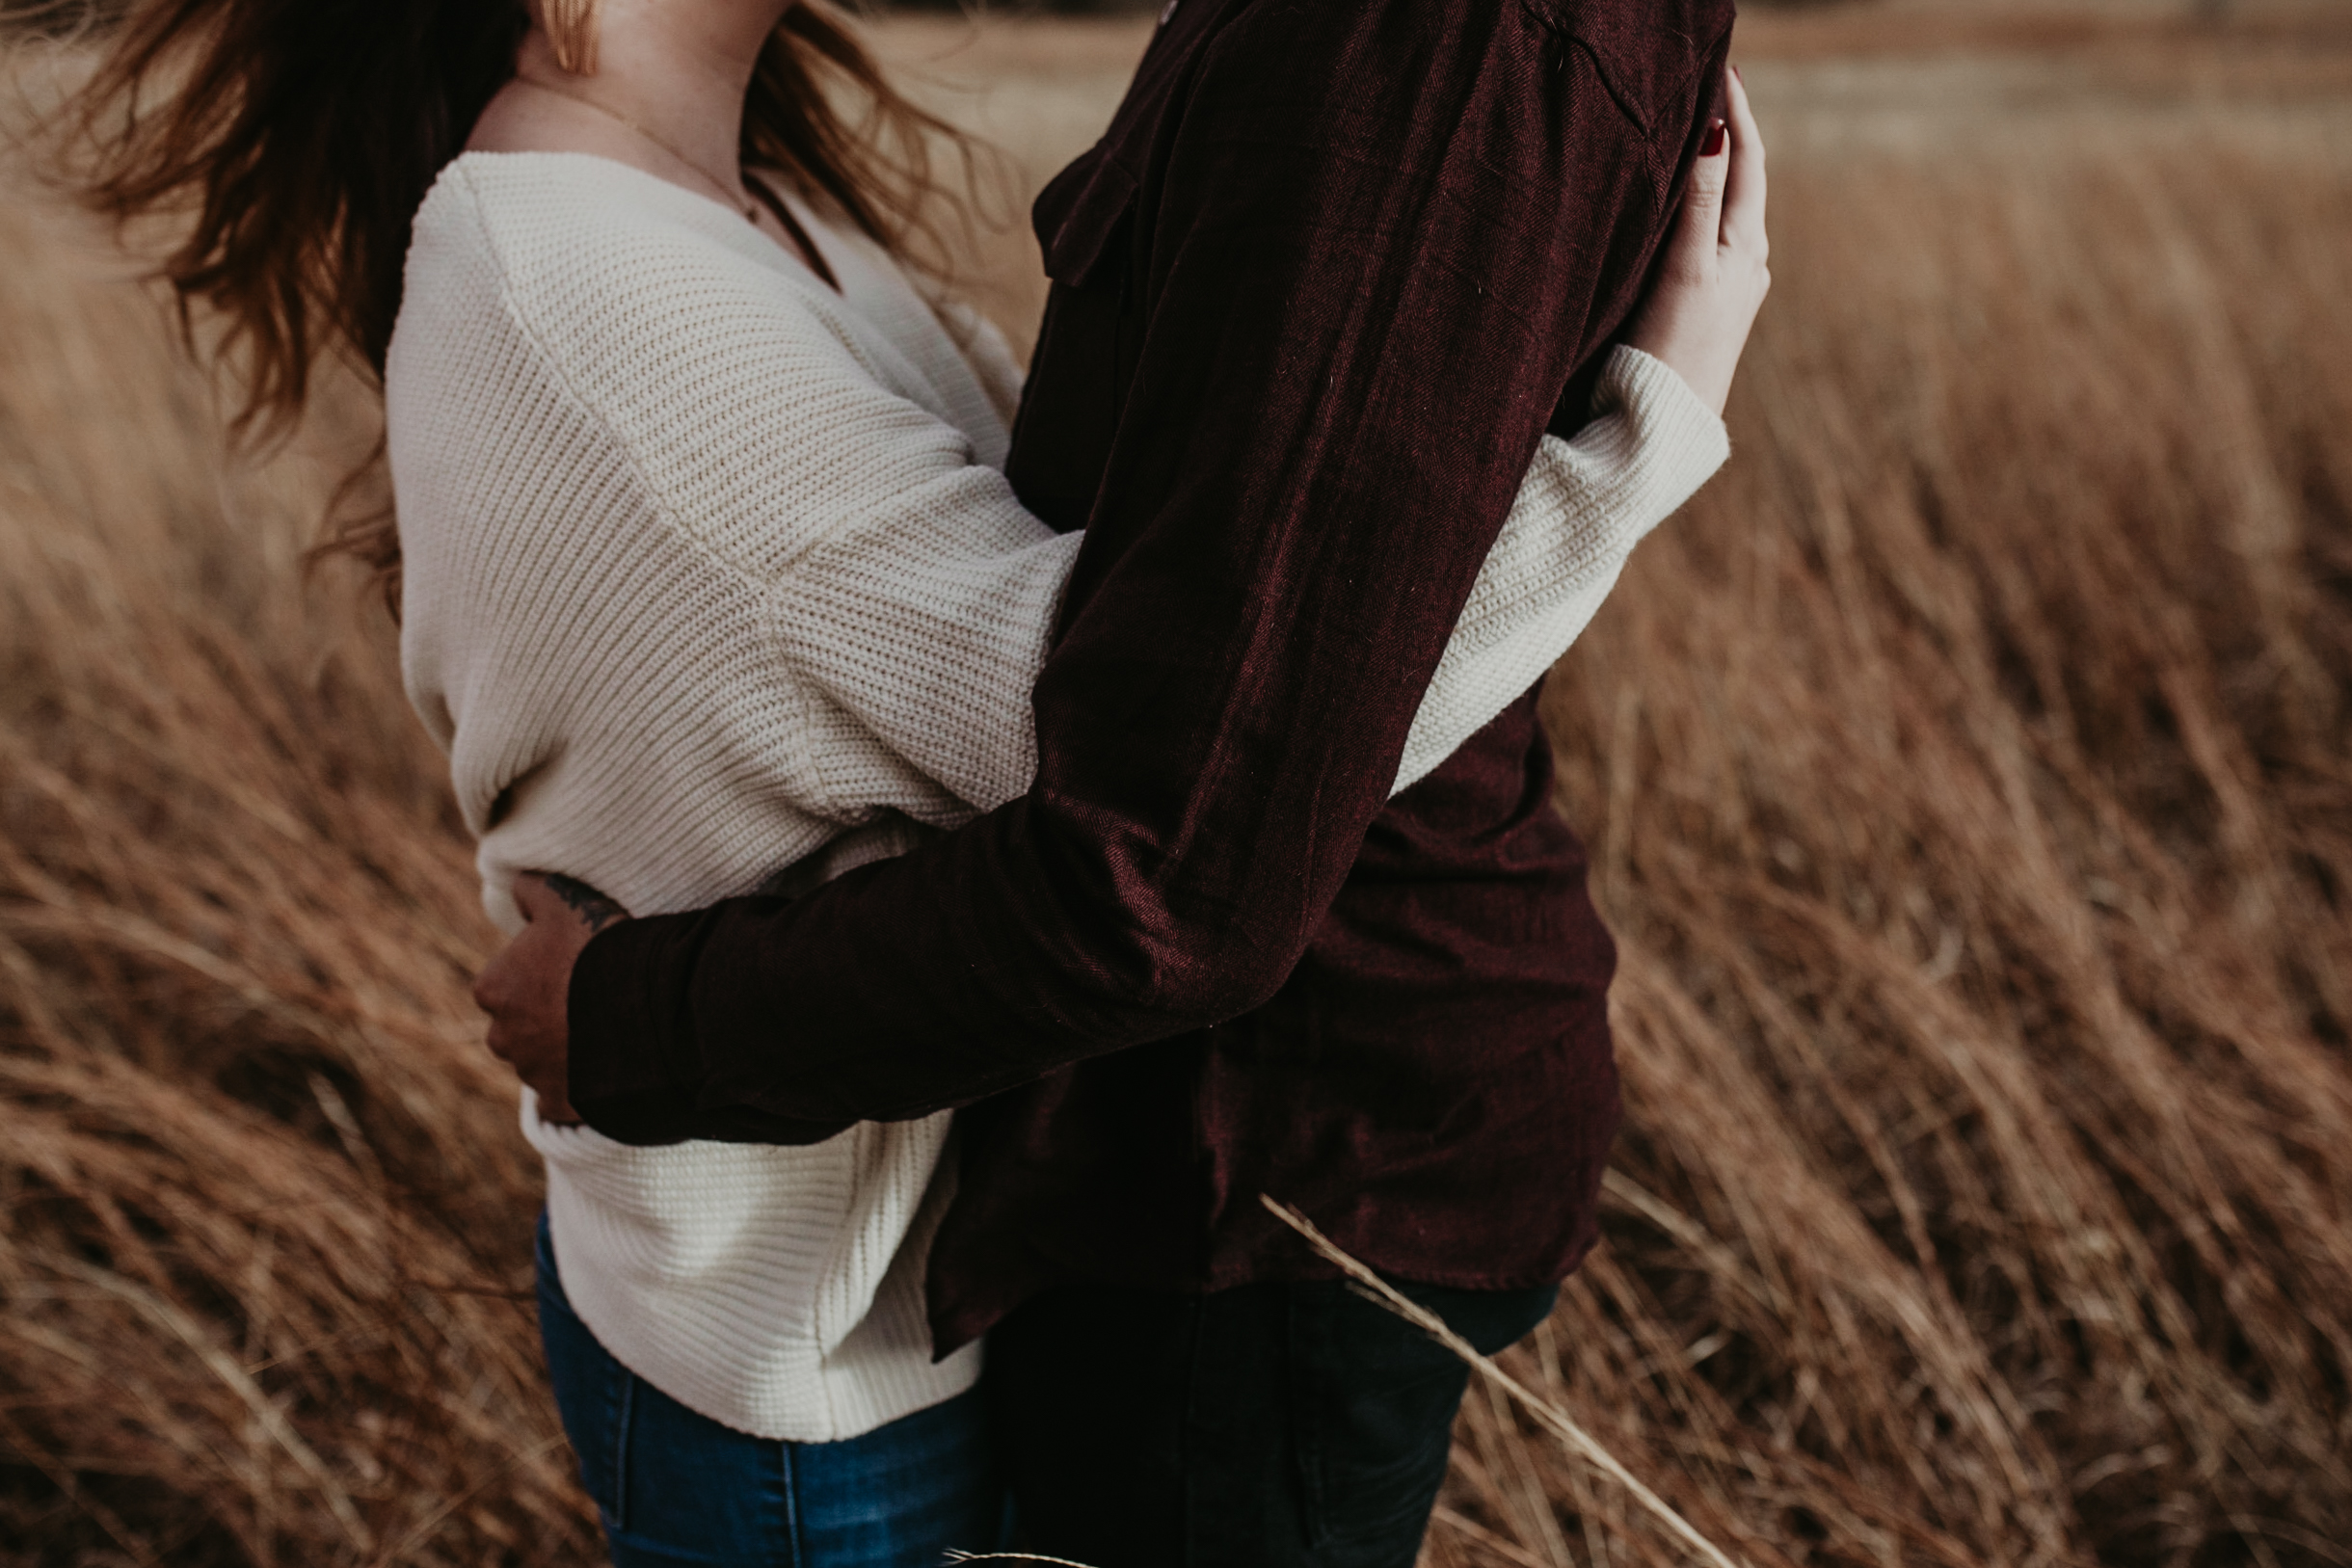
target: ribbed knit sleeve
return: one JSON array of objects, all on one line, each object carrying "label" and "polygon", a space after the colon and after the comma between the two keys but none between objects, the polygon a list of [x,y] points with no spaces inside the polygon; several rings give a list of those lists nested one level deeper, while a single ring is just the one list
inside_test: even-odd
[{"label": "ribbed knit sleeve", "polygon": [[1440,661],[1409,732],[1395,789],[1401,791],[1428,774],[1560,659],[1598,610],[1633,550],[1654,526],[1680,507],[1729,457],[1725,425],[1670,366],[1638,349],[1614,349],[1596,389],[1593,419],[1571,442],[1546,436]]},{"label": "ribbed knit sleeve", "polygon": [[[1081,536],[1052,534],[994,498],[960,514],[919,503],[900,517],[877,509],[799,562],[779,594],[774,624],[793,664],[871,731],[977,811],[991,810],[1025,793],[1035,772],[1035,738],[1027,687],[1045,659],[1053,619]],[[1639,351],[1620,347],[1609,360],[1595,399],[1595,418],[1572,439],[1545,437],[1416,718],[1394,788],[1401,791],[1426,776],[1560,659],[1598,608],[1635,545],[1711,476],[1729,454],[1724,424],[1669,366]],[[889,786],[879,771],[845,785],[871,792]]]}]

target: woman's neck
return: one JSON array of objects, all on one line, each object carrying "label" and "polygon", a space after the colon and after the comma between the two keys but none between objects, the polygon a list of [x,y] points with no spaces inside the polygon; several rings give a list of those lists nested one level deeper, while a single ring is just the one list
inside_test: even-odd
[{"label": "woman's neck", "polygon": [[495,151],[580,151],[613,159],[741,209],[745,204],[738,161],[744,101],[759,53],[791,0],[601,0],[594,74],[564,71],[547,33],[534,24],[519,52],[517,78],[493,99],[468,142],[468,149]]}]

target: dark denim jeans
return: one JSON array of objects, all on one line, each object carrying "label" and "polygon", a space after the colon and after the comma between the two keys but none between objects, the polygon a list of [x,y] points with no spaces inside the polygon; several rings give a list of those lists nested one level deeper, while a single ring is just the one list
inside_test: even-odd
[{"label": "dark denim jeans", "polygon": [[[1194,1296],[1086,1287],[1056,1289],[1024,1305],[991,1330],[984,1383],[998,1452],[1015,1493],[1022,1549],[1110,1568],[1412,1568],[1448,1460],[1452,1424],[1467,1382],[1467,1366],[1419,1330],[1335,1282],[1256,1285]],[[1517,1341],[1548,1314],[1558,1290],[1473,1291],[1399,1284],[1486,1354]]]},{"label": "dark denim jeans", "polygon": [[543,1342],[562,1421],[580,1461],[583,1483],[601,1509],[615,1568],[938,1568],[950,1549],[986,1553],[1001,1542],[1004,1509],[976,1391],[845,1442],[808,1445],[763,1440],[733,1430],[691,1411],[629,1371],[605,1351],[573,1311],[564,1293],[543,1215],[538,1245],[540,1320]]}]

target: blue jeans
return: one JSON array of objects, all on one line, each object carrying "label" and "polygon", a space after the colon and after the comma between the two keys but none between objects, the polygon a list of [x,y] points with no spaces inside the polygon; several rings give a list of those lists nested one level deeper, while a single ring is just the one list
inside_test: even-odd
[{"label": "blue jeans", "polygon": [[1005,1502],[991,1459],[980,1398],[976,1390],[850,1440],[816,1445],[764,1440],[735,1431],[678,1403],[614,1360],[575,1314],[562,1289],[544,1214],[537,1248],[541,1335],[562,1422],[580,1461],[583,1483],[601,1510],[615,1568],[937,1568],[951,1548],[984,1553],[999,1546]]}]

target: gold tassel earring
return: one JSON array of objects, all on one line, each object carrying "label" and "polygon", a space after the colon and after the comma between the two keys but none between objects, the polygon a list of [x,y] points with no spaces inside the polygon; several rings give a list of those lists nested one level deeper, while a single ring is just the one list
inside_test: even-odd
[{"label": "gold tassel earring", "polygon": [[596,74],[598,60],[598,0],[542,0],[542,19],[560,68],[570,74],[587,76]]}]

